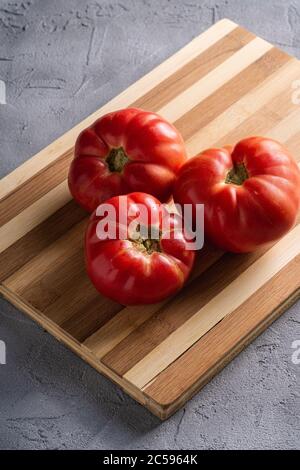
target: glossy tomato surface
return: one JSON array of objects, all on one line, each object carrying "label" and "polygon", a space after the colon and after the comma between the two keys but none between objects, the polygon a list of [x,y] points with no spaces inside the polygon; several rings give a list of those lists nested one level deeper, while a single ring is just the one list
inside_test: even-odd
[{"label": "glossy tomato surface", "polygon": [[75,155],[70,167],[68,180],[71,193],[74,198],[84,209],[91,212],[103,201],[113,196],[138,191],[150,193],[163,202],[168,200],[172,193],[175,177],[186,158],[185,146],[182,137],[175,127],[157,114],[134,108],[129,108],[107,114],[99,119],[90,127],[86,129],[79,135],[75,147]]},{"label": "glossy tomato surface", "polygon": [[279,143],[271,139],[260,137],[250,137],[241,141],[232,149],[228,147],[221,149],[208,149],[190,160],[182,167],[175,185],[174,200],[180,204],[204,204],[205,224],[205,235],[218,246],[226,250],[236,252],[250,252],[267,243],[277,240],[289,231],[295,224],[300,202],[300,173],[297,165],[286,149]]},{"label": "glossy tomato surface", "polygon": [[146,304],[158,302],[178,292],[185,282],[192,268],[195,255],[194,251],[189,250],[180,217],[169,213],[157,199],[150,195],[143,193],[133,193],[126,195],[113,197],[98,207],[97,211],[92,214],[87,228],[85,240],[85,254],[87,271],[90,278],[98,291],[104,295],[123,305]]}]

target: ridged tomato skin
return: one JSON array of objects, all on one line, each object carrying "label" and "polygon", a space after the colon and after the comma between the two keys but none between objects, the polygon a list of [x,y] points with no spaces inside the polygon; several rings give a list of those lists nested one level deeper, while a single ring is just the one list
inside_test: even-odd
[{"label": "ridged tomato skin", "polygon": [[[170,215],[159,201],[151,195],[137,192],[126,195],[116,196],[105,202],[105,207],[108,203],[115,209],[116,217],[116,238],[110,237],[106,240],[100,240],[97,228],[99,221],[103,220],[103,216],[97,216],[99,209],[92,214],[87,227],[85,239],[85,256],[87,273],[97,290],[102,294],[123,305],[149,304],[159,302],[168,297],[173,295],[181,289],[189,275],[193,266],[195,255],[194,251],[187,249],[187,242],[183,231],[178,223],[179,219]],[[126,231],[139,212],[137,204],[143,204],[146,209],[146,215],[142,219],[142,224],[146,227],[156,225],[160,232],[159,251],[148,252],[140,248],[131,238],[128,230],[127,238],[120,236],[120,231],[123,227],[120,223],[119,208],[122,203],[129,215]],[[164,217],[168,217],[170,229],[166,229],[163,223]],[[178,238],[169,235],[174,233],[174,229],[178,231]]]},{"label": "ridged tomato skin", "polygon": [[[134,108],[127,108],[104,115],[91,126],[81,132],[76,142],[74,158],[70,166],[68,180],[70,192],[74,198],[84,209],[91,212],[101,203],[105,200],[116,195],[138,191],[152,194],[162,202],[167,201],[171,196],[175,179],[180,168],[187,158],[183,139],[175,127],[157,114]],[[110,159],[113,151],[121,148],[127,162],[120,164],[122,168],[114,169]]]},{"label": "ridged tomato skin", "polygon": [[[246,252],[251,252],[268,243],[276,241],[284,235],[295,225],[300,203],[300,170],[286,148],[272,139],[254,136],[241,140],[233,149],[229,147],[208,149],[191,159],[181,168],[174,189],[174,201],[180,205],[192,204],[194,209],[196,204],[204,204],[204,222],[206,238],[219,247],[225,250],[239,253]],[[233,168],[246,169],[246,175],[241,185],[230,181],[230,173]]]}]

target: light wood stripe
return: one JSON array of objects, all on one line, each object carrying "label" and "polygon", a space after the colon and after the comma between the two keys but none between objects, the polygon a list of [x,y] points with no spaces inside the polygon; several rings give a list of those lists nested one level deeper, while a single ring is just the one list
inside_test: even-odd
[{"label": "light wood stripe", "polygon": [[299,74],[299,61],[295,59],[290,61],[275,72],[256,87],[245,95],[240,99],[227,108],[220,114],[197,132],[186,142],[187,151],[189,156],[195,155],[204,149],[216,145],[219,141],[236,128],[244,125],[245,121],[262,109],[266,105],[277,97],[279,93],[283,93],[286,98],[290,92],[289,85]]},{"label": "light wood stripe", "polygon": [[137,387],[142,388],[167,367],[204,335],[208,331],[226,316],[237,308],[300,253],[300,226],[296,226],[292,231],[245,271],[234,281],[226,288],[183,325],[179,328],[146,356],[134,367],[124,375],[125,379],[129,381]]},{"label": "light wood stripe", "polygon": [[[286,55],[276,49],[272,49],[259,59],[235,76],[212,94],[201,102],[194,106],[192,110],[175,122],[176,127],[180,130],[185,140],[189,141],[190,138],[201,129],[206,126],[227,108],[238,102],[243,97],[245,97],[262,82],[268,78],[287,63],[288,59]],[[205,148],[201,141],[197,141],[198,148]],[[188,145],[188,151],[190,150]]]},{"label": "light wood stripe", "polygon": [[133,103],[133,106],[148,109],[157,112],[171,100],[211,71],[243,46],[247,44],[256,37],[252,34],[239,26],[210,47],[208,47],[193,59],[175,73],[160,83],[149,92]]},{"label": "light wood stripe", "polygon": [[203,101],[206,97],[210,95],[244,69],[257,60],[274,47],[260,38],[256,38],[226,60],[203,78],[183,92],[165,106],[159,109],[159,113],[168,120],[175,121],[179,119],[183,114],[182,110],[186,113],[194,107],[196,103]]},{"label": "light wood stripe", "polygon": [[0,200],[13,191],[34,175],[53,162],[61,155],[72,152],[73,146],[77,136],[82,130],[90,125],[99,117],[107,112],[128,106],[156,86],[169,75],[185,65],[208,48],[235,29],[238,25],[227,19],[223,19],[201,34],[175,54],[154,69],[113,99],[61,137],[19,167],[0,181]]},{"label": "light wood stripe", "polygon": [[1,200],[0,201],[0,227],[8,222],[24,210],[61,183],[63,183],[67,178],[69,165],[73,157],[73,152],[63,155],[56,160],[56,164],[51,166],[51,168],[47,167],[33,177],[29,178],[24,184],[20,186],[11,194]]},{"label": "light wood stripe", "polygon": [[[278,134],[272,130],[277,126],[278,121],[278,117],[273,110],[273,106],[280,108],[281,120],[281,125],[282,127],[286,126],[285,119],[289,117],[289,114],[295,110],[295,105],[292,104],[290,100],[289,91],[285,90],[286,91],[276,97],[265,106],[259,110],[259,112],[252,115],[228,134],[220,138],[216,143],[217,146],[222,146],[231,142],[238,142],[240,139],[250,135],[263,135],[280,140]],[[290,130],[291,134],[296,134],[298,131],[298,125],[296,121]],[[300,119],[300,109],[296,110],[296,111]],[[283,143],[289,138],[281,141]]]},{"label": "light wood stripe", "polygon": [[65,180],[34,203],[22,211],[18,216],[11,220],[0,228],[0,253],[1,253],[31,230],[41,223],[68,202],[70,201],[71,197],[68,188],[67,181]]},{"label": "light wood stripe", "polygon": [[292,138],[288,139],[285,145],[289,150],[291,153],[297,157],[299,155],[300,143],[300,132],[297,132]]},{"label": "light wood stripe", "polygon": [[282,141],[291,139],[296,133],[300,131],[300,107],[295,105],[294,104],[295,109],[293,113],[289,114],[289,116],[285,117],[282,121],[275,126],[268,132],[268,136],[277,140]]},{"label": "light wood stripe", "polygon": [[72,200],[43,222],[30,231],[15,243],[13,244],[1,254],[0,273],[0,282],[8,277],[14,272],[36,256],[40,252],[71,229],[75,225],[86,217],[86,212],[82,209]]}]

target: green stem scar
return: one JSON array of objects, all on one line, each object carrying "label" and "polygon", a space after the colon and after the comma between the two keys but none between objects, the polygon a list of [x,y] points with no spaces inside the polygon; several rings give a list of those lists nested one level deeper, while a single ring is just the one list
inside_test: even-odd
[{"label": "green stem scar", "polygon": [[247,170],[244,164],[240,163],[241,164],[236,164],[227,174],[225,181],[226,184],[231,184],[242,185],[249,177]]},{"label": "green stem scar", "polygon": [[143,240],[141,243],[145,248],[148,254],[151,254],[156,251],[158,252],[162,250],[160,250],[160,245],[158,240],[146,239],[147,240]]},{"label": "green stem scar", "polygon": [[[141,229],[139,225],[136,228],[136,233],[130,239],[134,244],[137,249],[144,252],[148,254],[151,254],[155,252],[161,252],[160,242],[159,239],[143,238],[141,234]],[[149,236],[151,232],[151,231],[150,227],[149,230]]]},{"label": "green stem scar", "polygon": [[121,173],[122,172],[124,167],[127,163],[129,160],[123,148],[119,147],[120,148],[113,148],[109,153],[106,159],[106,161],[111,172],[117,172]]}]

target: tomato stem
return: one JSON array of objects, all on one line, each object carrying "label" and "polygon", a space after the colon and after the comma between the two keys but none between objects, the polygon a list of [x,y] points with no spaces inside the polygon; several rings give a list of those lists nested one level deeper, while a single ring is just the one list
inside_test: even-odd
[{"label": "tomato stem", "polygon": [[145,248],[148,254],[153,254],[151,253],[161,251],[160,248],[159,240],[146,239],[141,242],[142,244]]},{"label": "tomato stem", "polygon": [[112,172],[122,172],[125,165],[128,163],[129,159],[126,154],[123,148],[119,147],[120,148],[115,148],[111,149],[106,159],[109,169]]},{"label": "tomato stem", "polygon": [[235,165],[234,166],[227,174],[225,181],[226,184],[232,184],[241,185],[243,184],[245,180],[247,180],[249,176],[246,168],[244,164],[240,163]]},{"label": "tomato stem", "polygon": [[[146,253],[151,254],[154,252],[159,252],[161,251],[159,239],[145,238],[143,238],[141,234],[142,230],[139,224],[138,224],[136,228],[136,232],[134,233],[130,239],[134,244],[137,249]],[[151,230],[149,226],[148,230],[148,237],[151,233]]]}]

